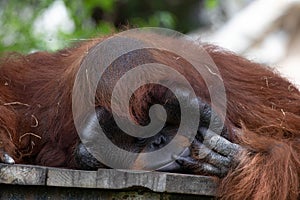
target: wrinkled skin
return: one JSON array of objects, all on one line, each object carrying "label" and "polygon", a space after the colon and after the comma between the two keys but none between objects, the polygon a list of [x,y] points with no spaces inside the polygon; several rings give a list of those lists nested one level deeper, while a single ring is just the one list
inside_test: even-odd
[{"label": "wrinkled skin", "polygon": [[[220,177],[222,177],[226,175],[229,170],[238,163],[236,156],[241,151],[241,147],[239,145],[232,143],[228,140],[228,131],[226,127],[222,127],[222,123],[220,123],[220,118],[215,118],[211,123],[211,115],[213,111],[209,105],[205,103],[199,98],[197,98],[200,108],[200,119],[198,131],[196,136],[190,147],[186,148],[179,157],[174,155],[174,161],[165,166],[158,169],[158,171],[213,175]],[[119,147],[132,152],[148,152],[157,150],[163,147],[171,141],[177,132],[178,125],[180,122],[180,109],[177,101],[173,96],[169,96],[164,106],[168,115],[167,121],[164,128],[157,135],[147,138],[135,138],[124,133],[119,129],[114,121],[111,113],[101,107],[96,108],[98,122],[89,122],[89,124],[99,123],[110,140]],[[106,167],[92,156],[81,142],[76,149],[76,159],[80,169],[93,169]],[[221,130],[221,135],[216,134],[213,130]],[[86,131],[93,128],[93,125],[88,127]],[[211,124],[210,129],[207,128]]]}]

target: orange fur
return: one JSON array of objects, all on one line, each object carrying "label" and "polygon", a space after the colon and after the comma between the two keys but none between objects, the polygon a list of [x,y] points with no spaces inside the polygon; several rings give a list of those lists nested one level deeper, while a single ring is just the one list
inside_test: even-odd
[{"label": "orange fur", "polygon": [[[265,66],[251,62],[245,59],[211,45],[204,44],[203,47],[213,59],[217,66],[223,79],[228,100],[226,120],[226,125],[239,131],[231,133],[231,140],[242,145],[245,149],[240,156],[240,164],[223,179],[219,189],[221,198],[226,199],[266,199],[279,200],[288,199],[295,200],[299,197],[300,181],[300,93],[291,83]],[[11,54],[3,57],[0,63],[0,135],[1,147],[13,157],[17,163],[25,163],[72,168],[76,167],[73,155],[74,147],[79,141],[72,119],[71,94],[75,76],[86,53],[96,44],[104,39],[100,38],[86,42],[76,47],[53,53],[42,52],[26,55]],[[190,68],[180,69],[188,62],[175,60],[169,52],[149,50],[150,59],[158,61],[169,66],[173,66],[187,76],[195,87],[197,95],[209,102],[209,95],[201,77],[194,76]],[[136,116],[141,119],[145,116],[143,102],[138,98],[153,89],[146,88],[134,102]],[[107,106],[104,99],[99,98],[98,105]]]}]

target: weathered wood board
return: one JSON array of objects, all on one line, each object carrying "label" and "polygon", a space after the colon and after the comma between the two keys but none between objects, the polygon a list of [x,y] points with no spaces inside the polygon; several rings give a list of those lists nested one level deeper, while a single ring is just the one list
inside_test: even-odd
[{"label": "weathered wood board", "polygon": [[75,170],[25,165],[12,165],[0,164],[0,199],[20,200],[31,199],[47,200],[52,199],[78,200],[82,199],[133,199],[146,200],[151,199],[155,200],[164,199],[212,199],[216,195],[217,180],[211,177],[157,172],[136,171],[107,169],[100,169],[97,171],[91,171]]}]

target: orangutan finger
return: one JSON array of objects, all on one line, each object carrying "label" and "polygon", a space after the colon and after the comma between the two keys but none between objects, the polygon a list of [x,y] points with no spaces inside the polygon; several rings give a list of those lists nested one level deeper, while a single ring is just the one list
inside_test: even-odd
[{"label": "orangutan finger", "polygon": [[199,132],[201,133],[204,139],[203,143],[206,147],[215,151],[225,156],[230,156],[234,157],[237,154],[242,150],[242,147],[240,145],[233,143],[232,143],[223,137],[219,135],[208,129],[204,128],[200,128]]}]

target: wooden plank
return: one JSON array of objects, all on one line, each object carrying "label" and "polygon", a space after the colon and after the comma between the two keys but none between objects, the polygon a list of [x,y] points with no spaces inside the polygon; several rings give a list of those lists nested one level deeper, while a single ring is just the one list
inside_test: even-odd
[{"label": "wooden plank", "polygon": [[168,173],[139,171],[120,170],[110,169],[99,169],[96,173],[96,171],[69,170],[63,169],[49,168],[48,173],[47,185],[50,186],[73,187],[90,188],[113,189],[124,189],[134,187],[142,187],[147,188],[155,192],[181,193],[186,194],[209,195],[215,195],[215,190],[217,186],[217,180],[211,177]]},{"label": "wooden plank", "polygon": [[46,168],[42,167],[25,165],[11,165],[1,164],[0,162],[0,183],[10,184],[29,185],[45,185],[46,183]]},{"label": "wooden plank", "polygon": [[[66,200],[71,198],[67,197],[68,193],[64,191],[72,191],[77,198],[78,194],[78,191],[90,191],[96,195],[100,190],[108,195],[114,194],[114,199],[121,199],[127,196],[130,200],[135,198],[129,198],[131,196],[143,196],[143,198],[136,198],[138,199],[148,199],[147,195],[153,197],[152,199],[173,199],[173,197],[186,199],[182,197],[189,197],[198,199],[204,197],[210,197],[215,196],[218,182],[213,177],[190,175],[158,172],[136,171],[126,170],[104,169],[100,169],[96,171],[72,170],[68,169],[54,168],[36,166],[22,165],[12,165],[0,164],[0,188],[5,192],[0,192],[0,198],[5,194],[18,195],[19,190],[3,190],[3,183],[11,188],[17,188],[13,185],[24,185],[23,192],[25,196],[31,194],[36,194],[38,191],[31,190],[27,195],[26,191],[26,187],[29,188],[28,185],[38,185],[42,187],[41,191],[51,191],[55,188],[59,188],[60,193],[66,195]],[[47,197],[51,197],[54,195],[51,193]],[[102,194],[104,200],[106,196]],[[31,199],[39,199],[33,197]]]},{"label": "wooden plank", "polygon": [[101,188],[110,188],[117,189],[128,188],[136,186],[139,186],[144,187],[156,192],[165,192],[166,184],[166,173],[152,172],[144,171],[140,171],[118,170],[106,170],[100,169],[102,170],[98,170],[97,177],[97,186]]},{"label": "wooden plank", "polygon": [[55,168],[48,168],[48,172],[47,185],[49,186],[70,187],[92,188],[96,188],[97,172],[98,171],[94,171],[74,170]]},{"label": "wooden plank", "polygon": [[167,176],[166,183],[166,187],[165,192],[172,193],[176,193],[193,194],[202,195],[215,196],[216,194],[216,187],[217,189],[219,179],[207,176],[183,175],[185,174],[168,174]]}]

